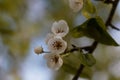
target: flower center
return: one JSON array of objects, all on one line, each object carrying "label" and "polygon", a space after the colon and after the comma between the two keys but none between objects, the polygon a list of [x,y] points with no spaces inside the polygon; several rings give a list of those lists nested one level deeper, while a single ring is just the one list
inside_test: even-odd
[{"label": "flower center", "polygon": [[59,41],[55,41],[57,42],[54,42],[53,46],[58,50],[62,47],[62,43]]},{"label": "flower center", "polygon": [[59,29],[58,28],[57,33],[63,33],[65,31],[60,29]]},{"label": "flower center", "polygon": [[55,62],[56,63],[57,63],[59,58],[56,54],[55,56],[51,58],[51,61]]}]

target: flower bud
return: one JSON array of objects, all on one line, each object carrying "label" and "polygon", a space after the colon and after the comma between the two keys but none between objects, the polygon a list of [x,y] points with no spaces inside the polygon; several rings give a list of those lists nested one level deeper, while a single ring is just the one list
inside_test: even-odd
[{"label": "flower bud", "polygon": [[43,51],[43,49],[40,45],[38,48],[37,46],[34,50],[35,53],[37,54],[41,54]]}]

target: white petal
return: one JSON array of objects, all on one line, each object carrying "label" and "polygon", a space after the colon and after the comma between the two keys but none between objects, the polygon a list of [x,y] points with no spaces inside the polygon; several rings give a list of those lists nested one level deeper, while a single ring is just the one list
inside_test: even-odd
[{"label": "white petal", "polygon": [[46,60],[49,59],[50,53],[46,53],[44,56],[44,57]]},{"label": "white petal", "polygon": [[53,38],[59,38],[63,39],[59,36],[55,35],[51,33],[48,33],[45,40],[46,44],[48,44],[48,41]]},{"label": "white petal", "polygon": [[61,57],[60,56],[58,62],[54,68],[54,70],[58,70],[63,64],[63,61]]},{"label": "white petal", "polygon": [[75,12],[77,12],[81,10],[83,6],[83,0],[69,0],[69,5],[71,9]]},{"label": "white petal", "polygon": [[[63,61],[59,54],[53,53],[49,53],[51,54],[47,54],[44,56],[47,61],[47,66],[52,69],[54,70],[58,70],[63,64]],[[57,59],[57,62],[54,60]]]},{"label": "white petal", "polygon": [[67,22],[65,20],[61,20],[57,22],[54,22],[51,29],[51,30],[55,35],[63,37],[66,36],[69,31],[69,28]]},{"label": "white petal", "polygon": [[51,52],[54,53],[58,53],[58,54],[62,53],[66,50],[67,46],[66,40],[65,42],[63,39],[59,38],[52,38],[54,39],[50,39],[48,43],[48,47]]},{"label": "white petal", "polygon": [[48,41],[53,38],[54,38],[55,35],[51,33],[48,33],[45,40],[46,44],[48,44]]}]

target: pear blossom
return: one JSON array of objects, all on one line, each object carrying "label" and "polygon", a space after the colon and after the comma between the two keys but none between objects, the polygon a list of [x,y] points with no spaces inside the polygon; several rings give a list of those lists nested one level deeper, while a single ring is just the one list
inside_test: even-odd
[{"label": "pear blossom", "polygon": [[34,47],[34,52],[37,54],[41,54],[43,52],[43,48],[40,46],[35,48]]},{"label": "pear blossom", "polygon": [[67,47],[67,45],[66,40],[65,42],[62,38],[58,38],[56,37],[54,38],[49,40],[48,45],[49,50],[53,53],[55,53],[59,54],[64,52]]},{"label": "pear blossom", "polygon": [[45,54],[44,57],[47,61],[47,66],[52,69],[54,70],[58,70],[63,64],[63,61],[59,54],[53,53],[48,53],[50,54]]},{"label": "pear blossom", "polygon": [[56,35],[62,37],[66,36],[69,31],[69,28],[67,22],[64,20],[60,20],[57,22],[55,21],[52,26],[51,31]]},{"label": "pear blossom", "polygon": [[77,12],[81,10],[83,6],[83,0],[69,0],[69,5],[71,9],[75,12]]}]

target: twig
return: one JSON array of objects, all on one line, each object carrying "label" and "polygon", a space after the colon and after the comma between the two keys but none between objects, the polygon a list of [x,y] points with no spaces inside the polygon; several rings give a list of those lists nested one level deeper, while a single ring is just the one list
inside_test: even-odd
[{"label": "twig", "polygon": [[113,4],[111,11],[108,18],[106,22],[106,26],[109,26],[110,25],[114,15],[116,9],[118,4],[119,0],[115,0],[112,4]]},{"label": "twig", "polygon": [[104,3],[108,3],[106,4],[112,3],[115,1],[113,0],[105,0]]},{"label": "twig", "polygon": [[110,23],[111,28],[115,29],[119,31],[120,31],[120,29],[111,24]]},{"label": "twig", "polygon": [[[108,26],[110,25],[114,14],[119,1],[120,0],[115,0],[113,3],[112,9],[107,20],[105,25]],[[73,78],[72,80],[78,80],[79,77],[83,70],[85,66],[82,64],[80,64],[80,66],[76,74]],[[91,47],[90,48],[89,46],[85,48],[88,49],[88,53],[91,53],[92,54],[96,48],[98,44],[97,40],[96,42],[95,40]],[[109,1],[111,0],[107,0],[105,1]]]},{"label": "twig", "polygon": [[85,66],[82,64],[80,64],[80,66],[76,74],[72,80],[76,80],[80,77],[79,76],[82,72]]},{"label": "twig", "polygon": [[92,53],[96,47],[97,43],[97,41],[93,42],[94,43],[90,46],[80,47],[76,47],[76,46],[72,44],[73,48],[73,49],[67,51],[64,53],[72,52],[80,50],[84,50],[89,52],[87,53]]},{"label": "twig", "polygon": [[109,26],[116,30],[120,31],[120,29],[119,29],[113,25],[111,25],[112,23],[111,22],[113,18],[117,5],[119,1],[120,0],[94,0],[97,1],[104,1],[104,3],[108,4],[112,4],[113,7],[112,8],[110,14],[111,17],[109,17],[106,23],[106,26]]},{"label": "twig", "polygon": [[113,3],[115,1],[111,0],[94,0],[97,1],[103,1],[105,3],[110,4],[108,3]]}]

